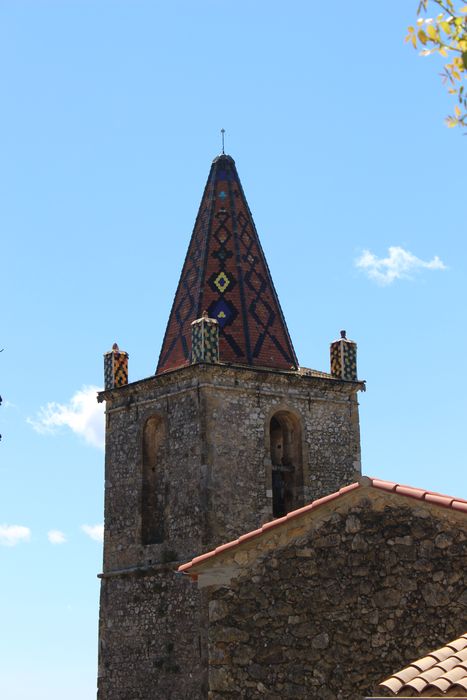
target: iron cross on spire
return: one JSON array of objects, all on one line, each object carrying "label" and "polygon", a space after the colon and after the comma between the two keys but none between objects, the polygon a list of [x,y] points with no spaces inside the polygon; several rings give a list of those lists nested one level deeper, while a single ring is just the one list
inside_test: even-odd
[{"label": "iron cross on spire", "polygon": [[222,154],[225,155],[224,142],[225,129],[223,128],[221,129],[222,147]]}]

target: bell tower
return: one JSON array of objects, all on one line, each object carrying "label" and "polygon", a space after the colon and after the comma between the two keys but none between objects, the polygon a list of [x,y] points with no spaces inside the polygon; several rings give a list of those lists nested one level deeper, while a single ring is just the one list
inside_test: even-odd
[{"label": "bell tower", "polygon": [[184,585],[175,572],[179,564],[351,482],[360,470],[360,453],[357,391],[365,387],[356,377],[356,349],[352,359],[353,374],[319,372],[299,366],[267,264],[233,159],[222,153],[212,164],[167,325],[155,376],[127,384],[128,355],[116,347],[105,356],[106,387],[98,399],[106,402],[105,505],[104,558],[101,586],[99,641],[99,700],[207,699],[206,614],[202,591]]}]

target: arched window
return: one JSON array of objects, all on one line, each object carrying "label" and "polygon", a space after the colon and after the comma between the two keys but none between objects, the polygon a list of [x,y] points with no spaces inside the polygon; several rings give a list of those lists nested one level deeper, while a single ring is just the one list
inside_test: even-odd
[{"label": "arched window", "polygon": [[281,517],[302,505],[303,497],[303,479],[300,423],[297,417],[287,411],[279,411],[272,416],[269,427],[270,443],[270,452],[272,468],[272,483],[273,513],[274,517]]},{"label": "arched window", "polygon": [[142,544],[150,544],[159,543],[164,540],[164,526],[165,486],[163,482],[163,473],[161,461],[165,438],[165,424],[161,416],[152,416],[146,421],[143,432],[142,459]]}]

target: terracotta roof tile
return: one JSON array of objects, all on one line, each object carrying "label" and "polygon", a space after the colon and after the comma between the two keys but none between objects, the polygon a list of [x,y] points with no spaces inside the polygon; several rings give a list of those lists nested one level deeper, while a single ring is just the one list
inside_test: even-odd
[{"label": "terracotta roof tile", "polygon": [[[359,487],[363,484],[359,482],[355,482],[351,484],[341,488],[338,492],[330,495],[337,498],[337,497],[349,492]],[[313,503],[317,504],[323,501],[323,499],[318,499]],[[370,477],[362,477],[362,481],[366,478],[370,479],[368,478]],[[330,497],[323,497],[327,499]]]},{"label": "terracotta roof tile", "polygon": [[411,665],[415,667],[422,673],[428,669],[432,668],[434,662],[433,657],[429,656],[426,656],[419,660],[418,660]]},{"label": "terracotta roof tile", "polygon": [[[314,501],[311,504],[313,508],[318,508],[318,507],[335,499],[335,494],[331,494]],[[300,511],[305,512],[309,506],[306,506],[298,511],[292,511],[298,514]],[[345,493],[349,490],[348,487],[344,487],[348,490],[341,489],[340,494]]]},{"label": "terracotta roof tile", "polygon": [[458,501],[457,499],[452,502],[451,507],[452,508],[460,511],[467,512],[467,502],[459,500]]},{"label": "terracotta roof tile", "polygon": [[450,497],[432,493],[427,493],[425,496],[425,501],[448,507],[450,507],[454,499]]},{"label": "terracotta roof tile", "polygon": [[262,529],[258,529],[248,533],[247,533],[239,537],[238,541],[241,542],[245,540],[250,539],[257,536],[262,533]]},{"label": "terracotta roof tile", "polygon": [[[235,540],[222,545],[211,551],[196,557],[191,561],[180,566],[178,571],[190,573],[189,569],[195,565],[210,559],[227,550],[233,549],[246,541],[262,536],[267,531],[278,527],[291,520],[320,507],[341,497],[345,494],[356,489],[368,487],[427,502],[435,505],[460,511],[467,512],[467,500],[453,497],[376,478],[362,476],[359,481],[344,487],[338,491],[316,500],[305,506],[289,513],[285,516],[271,521],[265,524],[260,528],[245,534]],[[434,656],[439,652],[433,652],[430,656]]]},{"label": "terracotta roof tile", "polygon": [[389,481],[381,480],[382,479],[373,478],[372,481],[372,485],[376,488],[378,488],[382,490],[391,491],[395,491],[395,490],[398,485],[397,483]]},{"label": "terracotta roof tile", "polygon": [[459,652],[467,648],[467,640],[465,636],[463,634],[463,636],[449,643],[447,646],[454,650],[455,652]]},{"label": "terracotta roof tile", "polygon": [[438,662],[443,661],[446,659],[451,657],[453,653],[452,648],[448,647],[450,646],[446,646],[430,653],[430,656],[434,657]]},{"label": "terracotta roof tile", "polygon": [[424,498],[428,492],[421,489],[403,485],[397,485],[395,491],[396,493],[418,499],[420,500]]},{"label": "terracotta roof tile", "polygon": [[403,687],[404,683],[397,678],[396,677],[392,677],[385,681],[385,686],[395,694]]},{"label": "terracotta roof tile", "polygon": [[[467,635],[464,635],[417,661],[416,661],[401,671],[394,674],[379,685],[389,689],[394,695],[403,694],[409,688],[418,694],[431,689],[435,689],[443,693],[453,692],[457,688],[467,689]],[[423,666],[424,668],[431,658],[433,665],[422,672],[418,670]]]},{"label": "terracotta roof tile", "polygon": [[394,673],[394,677],[399,680],[404,684],[408,683],[410,681],[417,676],[421,672],[412,665],[395,674]]},{"label": "terracotta roof tile", "polygon": [[277,520],[271,521],[262,526],[261,530],[264,532],[275,527],[276,527],[276,523],[283,522],[285,521],[285,517],[283,518],[278,518]]},{"label": "terracotta roof tile", "polygon": [[436,666],[440,668],[446,673],[459,664],[459,659],[455,656],[451,656],[446,659],[442,661],[438,662]]},{"label": "terracotta roof tile", "polygon": [[443,678],[449,681],[453,684],[456,681],[466,677],[467,674],[464,666],[456,666],[449,671],[444,674]]},{"label": "terracotta roof tile", "polygon": [[405,684],[404,688],[411,688],[415,690],[420,693],[426,689],[429,684],[429,682],[420,676],[416,676],[418,677],[413,678]]},{"label": "terracotta roof tile", "polygon": [[421,673],[418,678],[423,680],[428,684],[435,680],[437,680],[440,676],[440,667],[435,666]]},{"label": "terracotta roof tile", "polygon": [[430,684],[433,688],[436,688],[444,693],[445,693],[450,689],[452,685],[448,679],[444,678],[439,678],[439,679],[435,681]]}]

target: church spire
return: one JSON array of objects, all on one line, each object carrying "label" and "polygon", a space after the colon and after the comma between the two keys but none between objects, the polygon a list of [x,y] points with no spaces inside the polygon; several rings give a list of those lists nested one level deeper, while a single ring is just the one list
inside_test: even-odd
[{"label": "church spire", "polygon": [[209,317],[217,320],[219,325],[220,361],[224,362],[278,369],[296,369],[298,364],[258,235],[237,172],[234,160],[223,153],[213,161],[195,224],[167,327],[156,373],[159,374],[189,364],[191,345],[191,323],[207,310]]}]

